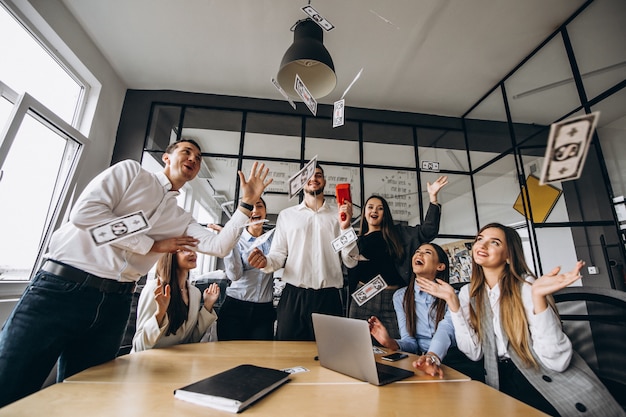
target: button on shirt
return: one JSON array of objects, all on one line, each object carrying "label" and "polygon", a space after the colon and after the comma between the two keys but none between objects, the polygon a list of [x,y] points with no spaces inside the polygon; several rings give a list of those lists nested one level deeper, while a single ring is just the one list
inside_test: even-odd
[{"label": "button on shirt", "polygon": [[[150,251],[155,241],[186,235],[200,239],[196,251],[223,257],[229,253],[239,237],[248,217],[237,210],[221,232],[217,234],[198,224],[189,213],[177,205],[178,191],[171,191],[172,185],[164,172],[152,173],[143,169],[137,161],[126,160],[109,167],[89,183],[71,211],[70,220],[53,234],[47,257],[70,265],[102,278],[131,282],[146,274],[163,254]],[[143,211],[150,225],[150,230],[101,246],[96,246],[88,229],[140,210]]]},{"label": "button on shirt", "polygon": [[260,303],[272,302],[273,298],[273,273],[266,273],[259,269],[252,267],[248,262],[249,254],[255,246],[256,239],[262,239],[267,234],[272,234],[258,248],[265,254],[269,253],[273,236],[274,230],[270,230],[258,238],[253,237],[245,228],[238,242],[232,252],[224,259],[226,275],[232,282],[226,290],[226,295],[239,300]]},{"label": "button on shirt", "polygon": [[412,353],[428,352],[429,351],[435,353],[441,360],[445,357],[450,346],[455,346],[455,341],[454,330],[450,313],[447,309],[443,319],[435,330],[434,310],[432,313],[431,308],[436,299],[431,295],[421,291],[419,286],[414,281],[415,291],[415,307],[417,319],[415,336],[410,336],[406,326],[407,320],[403,306],[403,302],[406,291],[406,287],[400,289],[395,292],[393,298],[393,302],[397,317],[401,339],[397,340],[400,350]]},{"label": "button on shirt", "polygon": [[329,206],[326,202],[316,211],[306,207],[304,200],[301,204],[282,210],[278,216],[276,229],[270,252],[267,256],[267,266],[263,268],[263,272],[273,272],[284,266],[282,281],[297,287],[314,289],[329,288],[343,288],[342,260],[347,267],[353,267],[357,264],[358,252],[356,240],[341,250],[341,254],[335,253],[331,242],[341,234],[338,217],[338,211],[336,206]]}]

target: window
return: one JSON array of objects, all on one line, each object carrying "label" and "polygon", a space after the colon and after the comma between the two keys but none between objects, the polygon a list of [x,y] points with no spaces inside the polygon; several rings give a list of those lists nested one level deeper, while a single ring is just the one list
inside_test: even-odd
[{"label": "window", "polygon": [[78,169],[81,153],[88,140],[71,125],[78,119],[78,113],[85,88],[10,13],[0,3],[0,50],[2,54],[0,65],[0,143],[0,193],[4,196],[0,208],[0,227],[5,238],[0,240],[0,281],[25,281],[29,279],[41,260],[51,234],[60,224],[64,213],[68,208],[68,198],[74,185],[74,173]]}]

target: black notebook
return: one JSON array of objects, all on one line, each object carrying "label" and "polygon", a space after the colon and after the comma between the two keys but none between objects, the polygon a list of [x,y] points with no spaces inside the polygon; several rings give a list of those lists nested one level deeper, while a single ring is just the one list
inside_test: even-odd
[{"label": "black notebook", "polygon": [[174,391],[175,397],[189,402],[225,411],[238,413],[279,386],[289,381],[289,373],[274,369],[261,367],[254,365],[244,364],[178,389]]}]

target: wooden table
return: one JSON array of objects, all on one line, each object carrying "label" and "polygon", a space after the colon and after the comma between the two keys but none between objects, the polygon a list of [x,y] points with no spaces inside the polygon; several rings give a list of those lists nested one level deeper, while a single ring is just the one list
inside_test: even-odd
[{"label": "wooden table", "polygon": [[190,344],[164,349],[154,349],[122,356],[105,364],[91,368],[69,378],[63,383],[53,385],[19,401],[0,409],[0,416],[44,416],[117,417],[132,416],[169,417],[177,415],[194,416],[221,415],[227,416],[232,414],[192,404],[175,398],[172,392],[178,388],[243,363],[247,363],[279,369],[301,366],[310,371],[290,375],[291,381],[244,411],[246,415],[255,416],[391,416],[417,414],[433,416],[476,416],[495,415],[518,416],[539,416],[544,414],[479,382],[471,381],[463,374],[444,366],[444,379],[434,378],[412,368],[411,364],[416,358],[415,354],[392,365],[416,371],[413,377],[380,387],[369,384],[321,367],[315,359],[317,352],[315,342],[264,342],[234,341]]}]

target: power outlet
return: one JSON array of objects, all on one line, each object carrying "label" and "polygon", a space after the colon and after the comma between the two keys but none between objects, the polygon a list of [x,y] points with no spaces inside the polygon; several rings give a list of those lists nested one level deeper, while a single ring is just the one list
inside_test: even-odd
[{"label": "power outlet", "polygon": [[590,266],[586,269],[588,269],[588,273],[591,275],[599,274],[599,269],[595,266]]}]

